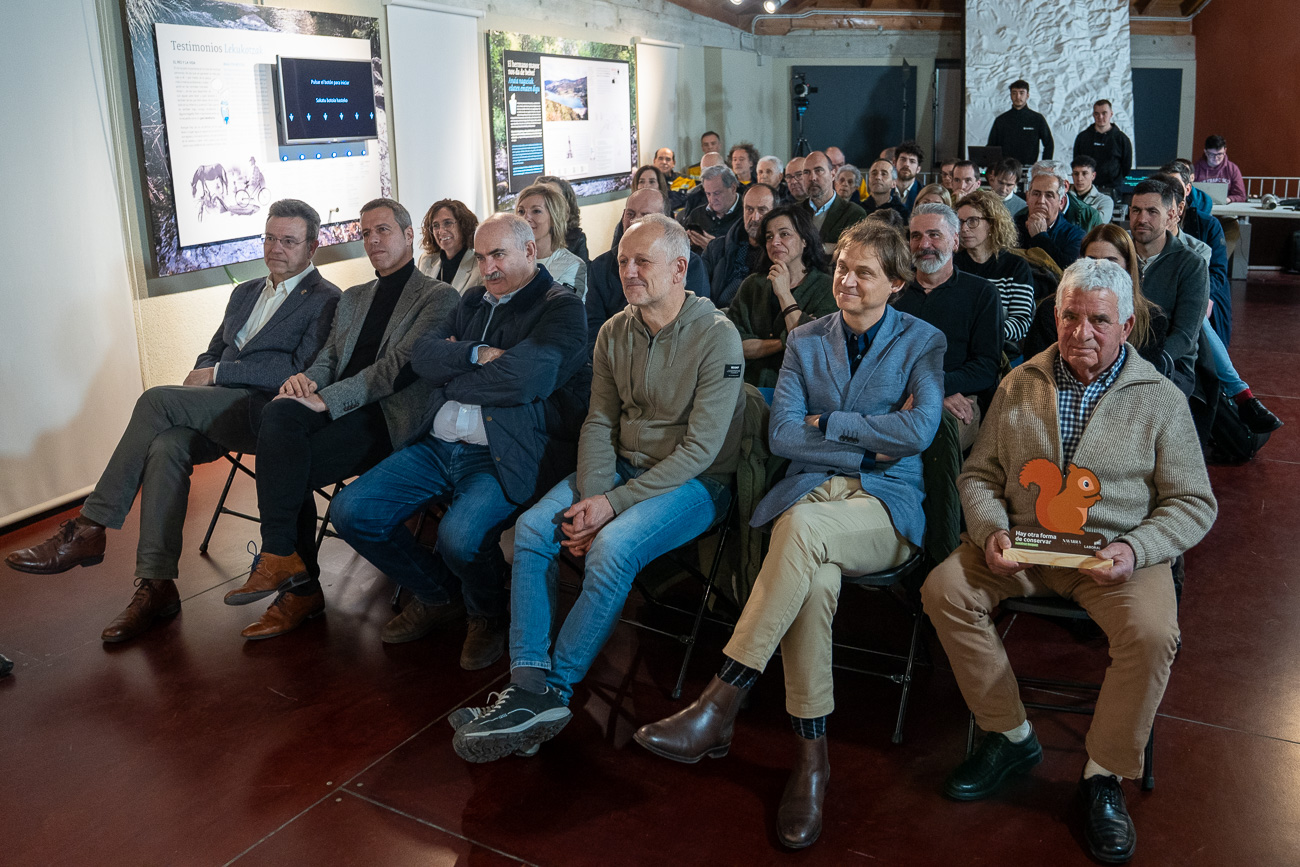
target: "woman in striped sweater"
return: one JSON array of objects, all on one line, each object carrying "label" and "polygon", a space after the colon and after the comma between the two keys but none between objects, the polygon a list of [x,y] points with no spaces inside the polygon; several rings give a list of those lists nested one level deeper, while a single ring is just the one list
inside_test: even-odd
[{"label": "woman in striped sweater", "polygon": [[1004,312],[1004,338],[1006,355],[1014,361],[1019,357],[1021,344],[1028,330],[1034,314],[1034,287],[1032,271],[1027,261],[1008,251],[1017,244],[1017,232],[1009,212],[997,195],[981,188],[964,197],[957,205],[957,213],[960,223],[959,239],[961,248],[953,258],[957,269],[990,280],[997,288]]}]

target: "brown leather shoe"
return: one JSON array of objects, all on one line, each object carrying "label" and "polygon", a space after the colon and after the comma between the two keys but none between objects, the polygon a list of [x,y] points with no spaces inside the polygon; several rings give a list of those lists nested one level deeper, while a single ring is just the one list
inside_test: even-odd
[{"label": "brown leather shoe", "polygon": [[242,605],[256,601],[276,593],[281,593],[293,586],[305,582],[308,578],[306,567],[301,558],[296,552],[287,556],[276,555],[263,552],[256,556],[249,578],[244,585],[228,592],[223,599],[227,605]]},{"label": "brown leather shoe", "polygon": [[826,736],[814,739],[798,738],[799,746],[795,766],[785,788],[777,815],[777,834],[780,842],[788,848],[801,849],[812,845],[821,834],[823,805],[830,772]]},{"label": "brown leather shoe", "polygon": [[685,763],[697,763],[702,757],[721,758],[727,754],[732,738],[735,719],[747,690],[726,683],[714,676],[699,698],[692,704],[670,717],[641,727],[634,734],[635,741],[658,756]]},{"label": "brown leather shoe", "polygon": [[158,621],[175,615],[180,611],[181,603],[175,582],[170,580],[137,579],[138,587],[131,601],[125,610],[102,631],[101,640],[107,643],[115,643],[127,641],[137,637],[146,631]]},{"label": "brown leather shoe", "polygon": [[103,562],[106,544],[106,535],[104,526],[77,519],[69,519],[61,524],[58,531],[51,537],[38,545],[12,552],[6,559],[6,563],[15,570],[35,574],[57,574],[79,566],[92,566]]},{"label": "brown leather shoe", "polygon": [[279,636],[296,628],[307,620],[324,614],[325,610],[324,597],[322,591],[302,596],[286,592],[278,596],[258,621],[241,630],[241,637],[252,640],[266,639]]},{"label": "brown leather shoe", "polygon": [[501,618],[469,617],[466,640],[463,645],[460,663],[462,669],[468,671],[479,670],[490,666],[501,658],[505,651],[506,643],[507,625]]},{"label": "brown leather shoe", "polygon": [[460,601],[434,605],[429,605],[412,596],[407,602],[400,613],[386,624],[381,631],[381,640],[388,644],[406,643],[421,639],[439,627],[453,622],[458,623],[465,619],[465,610]]}]

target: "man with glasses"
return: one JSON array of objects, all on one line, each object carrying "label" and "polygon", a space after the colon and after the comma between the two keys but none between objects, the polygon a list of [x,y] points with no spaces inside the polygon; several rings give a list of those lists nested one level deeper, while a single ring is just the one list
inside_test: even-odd
[{"label": "man with glasses", "polygon": [[1228,202],[1245,202],[1247,197],[1243,177],[1240,168],[1227,158],[1226,141],[1224,137],[1219,135],[1212,135],[1206,138],[1202,159],[1193,164],[1195,182],[1226,183],[1228,186]]},{"label": "man with glasses", "polygon": [[176,585],[190,477],[193,465],[218,460],[225,451],[254,452],[262,410],[287,380],[310,365],[327,336],[341,291],[317,272],[310,261],[318,246],[319,214],[304,202],[287,198],[271,204],[263,240],[268,276],[237,285],[227,306],[224,321],[181,385],[149,388],[138,400],[130,421],[94,491],[87,498],[78,517],[64,522],[54,536],[39,545],[12,553],[5,561],[16,570],[38,574],[53,574],[100,563],[105,555],[106,528],[121,529],[139,491],[141,507],[136,573],[138,588],[128,608],[101,633],[103,642],[128,641],[181,609]]},{"label": "man with glasses", "polygon": [[419,423],[432,393],[431,384],[406,371],[415,340],[447,318],[459,301],[459,293],[446,283],[427,276],[414,267],[414,231],[409,211],[394,199],[378,198],[364,204],[360,215],[362,243],[378,278],[345,291],[339,303],[329,337],[311,367],[288,378],[264,413],[257,444],[258,468],[256,477],[262,546],[245,584],[224,594],[226,605],[244,605],[272,595],[276,598],[258,620],[240,633],[249,640],[280,636],[325,611],[316,553],[317,513],[314,490],[358,475],[392,453],[394,443],[404,441]]}]

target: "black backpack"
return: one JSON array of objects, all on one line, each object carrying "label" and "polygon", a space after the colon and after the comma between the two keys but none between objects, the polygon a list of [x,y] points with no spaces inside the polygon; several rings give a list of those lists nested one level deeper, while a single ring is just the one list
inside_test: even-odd
[{"label": "black backpack", "polygon": [[1241,419],[1236,401],[1220,393],[1209,430],[1207,456],[1211,462],[1222,464],[1240,464],[1250,460],[1269,439],[1270,433],[1257,434],[1251,431]]}]

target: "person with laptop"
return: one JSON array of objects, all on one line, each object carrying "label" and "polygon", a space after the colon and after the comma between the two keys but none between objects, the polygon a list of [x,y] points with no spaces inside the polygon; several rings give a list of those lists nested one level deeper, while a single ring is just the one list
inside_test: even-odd
[{"label": "person with laptop", "polygon": [[[1202,159],[1193,164],[1195,182],[1202,184],[1220,183],[1226,185],[1228,202],[1244,202],[1247,198],[1243,177],[1239,167],[1228,159],[1225,138],[1219,135],[1210,135],[1205,141]],[[1212,188],[1202,187],[1214,200],[1215,192]]]}]

